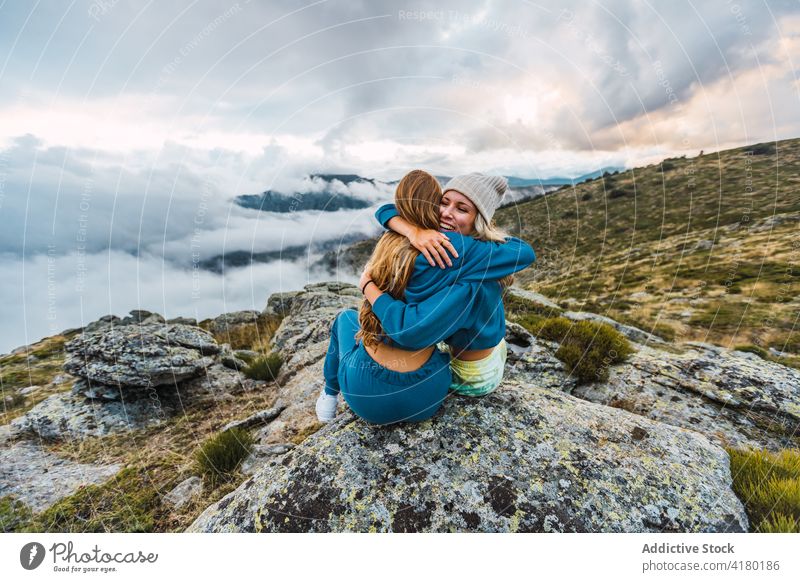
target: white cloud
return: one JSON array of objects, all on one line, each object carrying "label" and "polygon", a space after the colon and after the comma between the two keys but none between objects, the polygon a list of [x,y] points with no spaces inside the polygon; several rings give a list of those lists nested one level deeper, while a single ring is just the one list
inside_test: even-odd
[{"label": "white cloud", "polygon": [[[327,274],[312,271],[304,259],[296,262],[278,261],[227,272],[225,277],[208,272],[177,268],[170,263],[153,257],[137,258],[119,251],[81,255],[76,253],[54,257],[41,255],[24,260],[6,256],[0,263],[0,318],[0,353],[7,353],[16,347],[28,344],[70,328],[83,326],[107,314],[123,317],[132,309],[143,309],[159,313],[167,318],[182,316],[203,319],[242,309],[263,310],[269,295],[276,292],[300,289],[310,282],[335,278]],[[353,277],[345,275],[342,280],[354,283]]]}]

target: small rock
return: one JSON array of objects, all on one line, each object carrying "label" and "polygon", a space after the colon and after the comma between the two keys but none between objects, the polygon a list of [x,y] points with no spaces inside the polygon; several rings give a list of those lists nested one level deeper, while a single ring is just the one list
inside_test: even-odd
[{"label": "small rock", "polygon": [[283,404],[280,405],[264,410],[258,412],[245,419],[231,422],[225,425],[222,430],[223,432],[234,428],[248,429],[261,424],[266,424],[279,416],[282,411],[287,407]]},{"label": "small rock", "polygon": [[163,498],[167,503],[178,509],[185,505],[195,497],[202,493],[203,485],[202,479],[197,476],[192,476],[183,481],[167,494]]}]

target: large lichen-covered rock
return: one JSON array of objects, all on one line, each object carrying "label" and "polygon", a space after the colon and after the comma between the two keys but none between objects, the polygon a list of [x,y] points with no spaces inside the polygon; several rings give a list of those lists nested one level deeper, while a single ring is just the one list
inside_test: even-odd
[{"label": "large lichen-covered rock", "polygon": [[672,353],[639,345],[636,351],[624,365],[611,367],[609,381],[581,386],[574,389],[572,394],[594,402],[626,409],[651,419],[701,432],[724,446],[766,448],[773,451],[800,445],[800,371],[762,359],[754,354],[729,350],[698,342],[686,342],[679,352]]},{"label": "large lichen-covered rock", "polygon": [[36,512],[42,511],[57,501],[74,493],[79,487],[104,482],[119,471],[119,465],[102,465],[78,463],[49,452],[37,443],[23,441],[6,445],[0,449],[0,497],[11,496],[24,503],[27,507]]},{"label": "large lichen-covered rock", "polygon": [[[324,358],[328,347],[331,325],[340,310],[359,307],[362,295],[354,285],[336,282],[308,284],[303,291],[294,293],[289,298],[286,293],[277,294],[281,302],[281,309],[285,309],[285,317],[272,338],[273,345],[284,359],[276,384],[276,396],[286,407],[279,416],[258,432],[257,437],[258,443],[266,446],[299,441],[304,435],[311,434],[321,426],[316,417],[314,403],[324,384],[322,369]],[[278,299],[273,300],[274,295],[269,298],[268,304],[275,305]],[[347,405],[340,404],[343,411]]]},{"label": "large lichen-covered rock", "polygon": [[521,382],[560,390],[589,401],[629,411],[667,424],[700,432],[721,446],[765,448],[775,450],[800,446],[800,371],[761,359],[757,355],[697,342],[674,345],[636,344],[636,351],[624,363],[610,367],[608,381],[578,385],[554,356],[559,344],[535,337],[519,325],[507,322],[506,340],[510,349],[505,376]]},{"label": "large lichen-covered rock", "polygon": [[178,324],[147,324],[111,328],[92,333],[85,333],[66,343],[67,358],[64,365],[65,371],[94,383],[113,386],[140,388],[172,384],[202,375],[213,362],[209,355],[220,353],[220,347],[209,333],[196,327]]},{"label": "large lichen-covered rock", "polygon": [[348,412],[286,454],[281,462],[264,468],[229,495],[210,507],[190,526],[189,531],[325,532],[330,531],[431,531],[718,532],[747,531],[748,522],[741,504],[732,491],[728,455],[700,434],[654,422],[620,410],[589,403],[560,392],[515,384],[512,380],[485,398],[452,397],[435,417],[423,423],[382,427],[367,424]]}]

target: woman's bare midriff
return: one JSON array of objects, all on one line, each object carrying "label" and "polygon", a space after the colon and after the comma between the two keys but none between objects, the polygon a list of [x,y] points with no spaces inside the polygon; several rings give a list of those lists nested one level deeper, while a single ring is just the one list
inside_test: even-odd
[{"label": "woman's bare midriff", "polygon": [[380,343],[375,346],[365,346],[366,351],[376,363],[390,370],[400,372],[409,372],[417,370],[423,366],[429,359],[435,347],[433,346],[417,351],[410,351]]},{"label": "woman's bare midriff", "polygon": [[452,351],[451,353],[452,357],[464,361],[475,361],[483,359],[489,356],[494,350],[496,346],[491,348],[476,350],[465,350],[458,348],[452,347]]}]

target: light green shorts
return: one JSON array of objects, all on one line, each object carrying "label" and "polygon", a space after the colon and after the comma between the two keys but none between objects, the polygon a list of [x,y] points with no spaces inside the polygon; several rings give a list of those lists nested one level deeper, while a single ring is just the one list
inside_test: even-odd
[{"label": "light green shorts", "polygon": [[494,349],[490,355],[483,359],[472,361],[465,361],[455,358],[451,358],[450,365],[452,376],[452,382],[449,390],[462,395],[475,396],[482,396],[491,392],[502,382],[507,355],[507,347],[504,338]]}]

